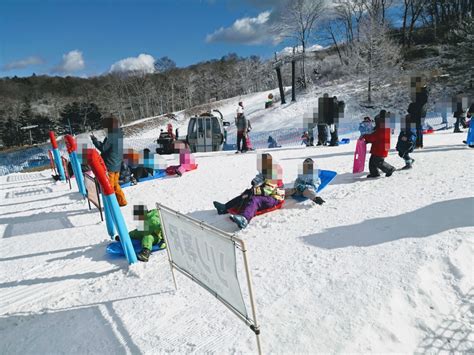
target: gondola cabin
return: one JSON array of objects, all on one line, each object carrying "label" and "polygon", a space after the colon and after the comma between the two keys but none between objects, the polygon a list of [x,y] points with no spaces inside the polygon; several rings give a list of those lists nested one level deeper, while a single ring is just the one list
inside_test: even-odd
[{"label": "gondola cabin", "polygon": [[[192,152],[201,152],[222,151],[225,139],[225,127],[231,125],[227,122],[224,122],[222,114],[216,110],[211,111],[213,112],[204,113],[199,116],[191,117],[188,126],[187,142]],[[218,113],[220,117],[213,114],[214,112]]]}]

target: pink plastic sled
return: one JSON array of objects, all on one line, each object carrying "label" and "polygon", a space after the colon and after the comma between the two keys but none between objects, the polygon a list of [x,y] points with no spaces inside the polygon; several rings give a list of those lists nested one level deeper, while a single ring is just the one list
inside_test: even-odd
[{"label": "pink plastic sled", "polygon": [[366,153],[367,148],[365,140],[361,139],[359,139],[358,141],[357,139],[356,147],[354,155],[353,172],[354,174],[363,172],[364,170],[365,165]]}]

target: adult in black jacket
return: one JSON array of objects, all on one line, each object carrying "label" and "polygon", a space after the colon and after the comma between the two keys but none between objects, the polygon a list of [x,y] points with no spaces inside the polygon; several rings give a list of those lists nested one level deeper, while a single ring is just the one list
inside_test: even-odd
[{"label": "adult in black jacket", "polygon": [[415,99],[408,107],[408,112],[413,119],[416,125],[417,136],[416,145],[417,148],[423,148],[423,128],[424,120],[426,117],[427,110],[428,94],[426,85],[417,90],[415,95]]}]

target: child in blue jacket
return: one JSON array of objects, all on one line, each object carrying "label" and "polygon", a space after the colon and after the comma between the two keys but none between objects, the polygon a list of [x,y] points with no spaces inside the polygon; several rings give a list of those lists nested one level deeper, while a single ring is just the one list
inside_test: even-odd
[{"label": "child in blue jacket", "polygon": [[302,196],[307,198],[319,205],[322,205],[325,201],[321,197],[317,196],[317,190],[321,182],[319,175],[319,171],[314,165],[314,161],[310,158],[304,159],[302,173],[301,175],[300,173],[295,181],[293,188],[285,189],[285,196],[289,196],[293,195],[298,196]]},{"label": "child in blue jacket", "polygon": [[375,129],[375,125],[373,121],[369,118],[371,117],[366,116],[363,120],[359,125],[359,129],[361,136],[373,133]]},{"label": "child in blue jacket", "polygon": [[416,144],[416,125],[412,122],[410,114],[405,116],[405,121],[401,123],[401,128],[398,139],[397,143],[396,148],[400,157],[404,159],[405,165],[402,169],[404,170],[411,169],[414,162],[414,159],[411,158],[409,154],[413,152]]}]

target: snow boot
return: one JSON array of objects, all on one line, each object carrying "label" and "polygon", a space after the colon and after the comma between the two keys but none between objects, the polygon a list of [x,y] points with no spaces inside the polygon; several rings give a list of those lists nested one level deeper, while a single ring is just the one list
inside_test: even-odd
[{"label": "snow boot", "polygon": [[233,220],[232,221],[236,223],[239,228],[239,229],[243,229],[247,227],[248,226],[248,222],[246,218],[244,216],[238,215],[232,215],[229,217]]},{"label": "snow boot", "polygon": [[147,249],[148,248],[143,248],[142,250],[137,256],[138,259],[143,262],[148,262],[151,254],[151,250]]},{"label": "snow boot", "polygon": [[385,176],[388,177],[390,177],[393,173],[393,171],[394,173],[396,169],[394,168],[393,168],[388,172],[387,172]]},{"label": "snow boot", "polygon": [[412,165],[410,164],[406,164],[405,166],[400,169],[403,170],[407,170],[412,169]]},{"label": "snow boot", "polygon": [[119,235],[115,235],[114,238],[115,241],[119,242],[120,240],[120,239]]},{"label": "snow boot", "polygon": [[213,204],[217,211],[219,215],[226,214],[227,212],[227,208],[226,210],[225,204],[220,203],[216,201],[214,201]]},{"label": "snow boot", "polygon": [[370,174],[365,177],[367,178],[376,178],[380,177],[380,174],[376,175],[375,175]]},{"label": "snow boot", "polygon": [[163,240],[161,240],[158,244],[158,246],[160,250],[168,248],[167,247],[166,242]]},{"label": "snow boot", "polygon": [[315,197],[312,201],[317,204],[319,205],[323,205],[321,204],[325,203],[325,199],[324,201],[321,197],[317,196],[318,197]]}]

